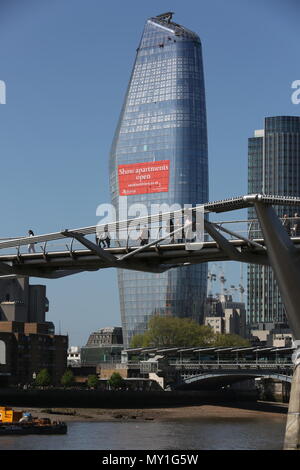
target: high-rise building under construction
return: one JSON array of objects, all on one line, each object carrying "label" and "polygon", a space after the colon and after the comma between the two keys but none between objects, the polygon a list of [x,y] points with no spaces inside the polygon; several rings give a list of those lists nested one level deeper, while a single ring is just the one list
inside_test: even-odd
[{"label": "high-rise building under construction", "polygon": [[[149,209],[151,204],[200,204],[208,201],[208,167],[206,111],[201,42],[197,34],[180,25],[173,22],[171,12],[147,20],[137,52],[134,65],[112,145],[110,160],[110,182],[112,202],[117,209],[121,198],[127,197],[127,204],[144,203]],[[118,270],[119,291],[124,343],[128,347],[132,335],[144,332],[150,317],[155,314],[188,317],[201,321],[206,294],[207,274],[207,264],[201,264],[171,270],[161,274],[155,274],[122,270]],[[141,172],[150,174],[142,181],[131,178],[132,174]]]}]

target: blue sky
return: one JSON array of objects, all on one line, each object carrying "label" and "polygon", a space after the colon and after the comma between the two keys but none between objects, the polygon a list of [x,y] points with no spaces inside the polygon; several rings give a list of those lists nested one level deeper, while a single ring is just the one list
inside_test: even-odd
[{"label": "blue sky", "polygon": [[[97,224],[96,209],[98,204],[109,201],[108,158],[110,147],[145,20],[165,11],[176,12],[173,20],[200,34],[203,46],[207,105],[209,149],[210,199],[214,200],[247,193],[247,138],[263,125],[263,117],[274,115],[300,115],[300,106],[291,103],[292,81],[300,79],[299,60],[299,2],[295,0],[187,0],[153,1],[48,0],[0,0],[0,79],[5,81],[7,88],[7,103],[0,106],[1,177],[0,194],[1,226],[0,237],[22,235],[30,228],[39,233]],[[120,324],[116,274],[112,269],[95,273],[87,273],[60,280],[46,281],[50,307],[48,318],[64,333],[69,332],[71,344],[84,344],[90,332],[104,326]],[[238,282],[239,269],[229,263],[224,268],[231,283]]]}]

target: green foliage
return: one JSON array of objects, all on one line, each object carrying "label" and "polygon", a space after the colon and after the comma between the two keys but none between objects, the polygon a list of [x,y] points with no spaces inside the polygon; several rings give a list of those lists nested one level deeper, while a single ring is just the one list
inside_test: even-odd
[{"label": "green foliage", "polygon": [[51,377],[47,369],[42,369],[37,375],[35,382],[37,386],[47,386],[51,384]]},{"label": "green foliage", "polygon": [[72,371],[67,369],[61,378],[61,383],[64,387],[68,387],[72,385],[74,380],[74,375]]},{"label": "green foliage", "polygon": [[89,375],[87,381],[87,385],[91,388],[97,388],[98,383],[98,379],[97,375]]},{"label": "green foliage", "polygon": [[145,332],[144,334],[138,334],[133,336],[130,345],[130,347],[135,348],[143,347],[147,347],[148,343],[148,336]]},{"label": "green foliage", "polygon": [[148,323],[148,330],[143,334],[137,335],[133,337],[130,346],[133,347],[173,347],[177,346],[181,347],[190,346],[210,346],[214,338],[214,334],[212,330],[209,326],[200,325],[195,321],[187,318],[167,317],[153,316]]},{"label": "green foliage", "polygon": [[148,330],[143,334],[134,335],[129,346],[133,348],[144,347],[185,347],[236,346],[248,346],[249,342],[238,335],[226,334],[215,334],[210,326],[202,325],[191,319],[186,318],[168,317],[153,316],[148,323]]},{"label": "green foliage", "polygon": [[223,334],[217,333],[214,345],[220,347],[236,347],[234,346],[245,347],[250,346],[250,345],[249,341],[236,334]]},{"label": "green foliage", "polygon": [[121,375],[117,372],[114,372],[111,376],[108,382],[111,388],[114,389],[124,388],[125,382]]}]

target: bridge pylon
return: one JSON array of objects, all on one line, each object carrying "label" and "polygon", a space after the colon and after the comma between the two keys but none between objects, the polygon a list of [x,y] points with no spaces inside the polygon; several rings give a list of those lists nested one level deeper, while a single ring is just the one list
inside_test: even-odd
[{"label": "bridge pylon", "polygon": [[[295,355],[296,359],[300,354],[300,267],[299,258],[292,242],[286,230],[283,226],[274,209],[269,205],[256,201],[254,204],[259,222],[263,233],[270,263],[272,267],[281,295],[285,307],[289,325],[292,331],[297,349]],[[300,450],[300,361],[296,360],[293,376],[290,397],[284,444],[284,450]]]}]

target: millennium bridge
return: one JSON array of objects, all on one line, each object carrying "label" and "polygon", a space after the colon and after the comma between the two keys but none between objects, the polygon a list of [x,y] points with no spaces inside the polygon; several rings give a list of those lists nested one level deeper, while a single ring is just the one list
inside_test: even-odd
[{"label": "millennium bridge", "polygon": [[[0,276],[30,276],[54,279],[85,271],[94,271],[110,267],[158,273],[183,266],[210,261],[230,260],[271,266],[278,285],[294,340],[295,351],[293,355],[294,368],[285,439],[285,449],[300,449],[300,288],[300,240],[297,234],[288,231],[282,220],[278,216],[273,206],[288,206],[298,213],[300,205],[300,198],[252,194],[220,201],[210,202],[190,209],[191,218],[199,213],[203,215],[204,237],[196,242],[186,241],[182,243],[167,243],[176,231],[164,235],[161,230],[162,224],[184,215],[185,209],[114,222],[108,224],[109,232],[117,234],[115,247],[103,248],[95,240],[96,235],[107,230],[107,224],[75,229],[64,228],[57,232],[41,235],[0,240]],[[213,222],[207,217],[211,214],[230,212],[252,207],[257,217],[245,222],[247,229],[241,231],[232,229],[229,221]],[[135,223],[136,228],[147,227],[151,232],[151,239],[138,246],[130,243],[130,231]],[[65,247],[57,249],[51,244],[63,241]],[[23,252],[26,245],[31,247],[30,253]],[[186,227],[183,220],[179,231]],[[124,241],[124,231],[128,234]],[[153,238],[153,232],[156,228],[156,234]]]}]

